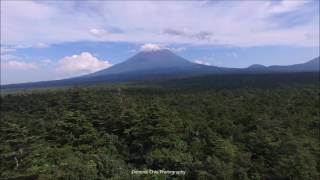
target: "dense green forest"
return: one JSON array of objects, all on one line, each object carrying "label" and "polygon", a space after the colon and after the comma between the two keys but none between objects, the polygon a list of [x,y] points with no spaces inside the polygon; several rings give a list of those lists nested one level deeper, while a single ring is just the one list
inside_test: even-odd
[{"label": "dense green forest", "polygon": [[[183,81],[165,82],[155,85],[77,87],[62,89],[23,93],[7,94],[1,95],[0,148],[0,179],[81,179],[85,180],[96,179],[222,179],[260,180],[279,179],[315,180],[320,178],[320,148],[319,131],[320,127],[319,100],[320,90],[317,78],[300,79],[294,76],[280,82],[266,75],[264,79],[251,77],[239,82],[239,77],[229,77],[229,80],[217,77],[213,80],[194,78],[192,83]],[[130,171],[143,169],[185,171],[186,175],[132,175]],[[290,78],[299,80],[292,83],[286,83]]]}]

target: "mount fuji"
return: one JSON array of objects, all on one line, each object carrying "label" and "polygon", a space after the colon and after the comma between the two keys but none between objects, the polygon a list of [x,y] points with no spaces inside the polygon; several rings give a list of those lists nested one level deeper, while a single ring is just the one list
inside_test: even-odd
[{"label": "mount fuji", "polygon": [[283,73],[308,72],[319,72],[319,57],[305,63],[285,66],[265,66],[257,64],[250,66],[247,68],[228,68],[204,65],[191,62],[175,54],[167,49],[141,51],[137,54],[123,62],[97,72],[73,78],[58,80],[37,82],[5,85],[1,86],[1,89],[14,89],[52,87],[93,84],[104,83],[127,82],[150,80],[167,79],[183,78],[199,76],[212,75],[240,74]]}]

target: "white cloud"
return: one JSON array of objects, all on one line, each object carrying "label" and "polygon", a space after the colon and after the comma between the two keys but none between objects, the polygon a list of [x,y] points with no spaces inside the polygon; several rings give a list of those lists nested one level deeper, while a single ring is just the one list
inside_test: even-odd
[{"label": "white cloud", "polygon": [[279,1],[277,4],[273,5],[271,5],[270,10],[270,12],[275,13],[281,13],[293,11],[297,9],[307,3],[309,1],[303,0],[295,0],[297,1],[291,0],[282,0],[284,1]]},{"label": "white cloud", "polygon": [[78,55],[67,56],[61,59],[57,62],[53,61],[49,59],[44,59],[36,61],[31,61],[24,58],[26,57],[11,55],[13,54],[5,54],[1,55],[1,83],[4,84],[16,83],[31,82],[58,79],[66,78],[85,74],[94,72],[111,66],[111,64],[107,61],[100,60],[92,55],[92,54],[87,52],[83,52]]},{"label": "white cloud", "polygon": [[212,64],[208,62],[203,60],[195,60],[194,62],[198,64],[207,65],[208,65],[208,66]]},{"label": "white cloud", "polygon": [[[140,51],[155,51],[162,50],[166,49],[176,53],[179,52],[185,51],[187,49],[184,47],[167,47],[164,45],[149,43],[147,43],[140,46]],[[134,50],[130,50],[130,52],[137,52],[137,50],[133,49]]]},{"label": "white cloud", "polygon": [[140,47],[140,51],[156,51],[164,49],[164,48],[157,44],[147,43],[148,44],[144,44]]},{"label": "white cloud", "polygon": [[186,50],[186,48],[184,47],[179,47],[175,48],[166,48],[169,50],[175,52],[181,52]]},{"label": "white cloud", "polygon": [[32,47],[37,48],[47,48],[50,46],[48,44],[44,43],[40,43],[42,42],[36,44]]},{"label": "white cloud", "polygon": [[27,45],[20,44],[14,45],[5,46],[1,47],[1,54],[5,54],[14,52],[18,50],[18,49],[33,48],[46,48],[50,47],[50,45],[45,43],[38,42],[38,43]]},{"label": "white cloud", "polygon": [[1,47],[0,51],[1,53],[0,54],[2,55],[7,54],[13,52],[17,51],[16,50],[15,48]]},{"label": "white cloud", "polygon": [[39,67],[39,65],[35,63],[30,63],[21,61],[13,60],[9,60],[5,61],[1,61],[1,68],[15,70],[31,70],[38,69]]},{"label": "white cloud", "polygon": [[77,55],[67,56],[58,61],[58,64],[56,70],[59,75],[64,76],[70,76],[81,75],[90,73],[110,67],[113,64],[111,64],[107,61],[100,60],[95,57],[88,52],[83,52],[79,55]]},{"label": "white cloud", "polygon": [[90,33],[95,36],[99,37],[103,36],[107,34],[107,31],[103,29],[102,29],[93,28],[89,30]]},{"label": "white cloud", "polygon": [[[318,6],[318,1],[290,0],[285,0],[277,2],[267,1],[228,1],[218,2],[206,1],[170,2],[148,1],[123,1],[119,2],[111,1],[90,1],[86,2],[68,1],[60,2],[20,1],[4,1],[1,5],[2,19],[1,44],[33,46],[39,42],[46,44],[82,41],[98,41],[139,43],[152,42],[163,44],[192,44],[227,45],[244,47],[274,45],[319,47],[319,14],[311,7],[313,2],[314,7]],[[299,16],[305,16],[304,21],[288,28],[286,25],[296,21],[288,18],[287,22],[275,17],[282,13],[295,13],[300,12]],[[305,34],[313,34],[314,38],[308,38]],[[297,13],[291,16],[296,17]]]},{"label": "white cloud", "polygon": [[53,79],[53,75],[52,68],[48,66],[46,66],[45,62],[47,62],[46,60],[38,62],[33,61],[33,62],[30,61],[18,56],[14,56],[14,57],[7,58],[5,59],[1,58],[1,79],[0,83],[3,84],[21,83],[28,82],[34,82],[39,81],[52,80]]}]

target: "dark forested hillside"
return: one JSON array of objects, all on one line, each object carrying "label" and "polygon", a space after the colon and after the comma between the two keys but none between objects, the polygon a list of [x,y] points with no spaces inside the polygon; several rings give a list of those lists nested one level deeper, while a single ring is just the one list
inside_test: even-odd
[{"label": "dark forested hillside", "polygon": [[[164,179],[253,179],[257,180],[276,179],[296,179],[312,180],[319,179],[320,165],[319,130],[320,126],[319,111],[320,104],[317,78],[306,76],[302,77],[285,77],[280,81],[269,77],[269,81],[258,76],[249,76],[243,79],[215,77],[222,83],[217,85],[215,80],[204,78],[172,82],[168,81],[156,86],[111,86],[71,88],[63,90],[47,90],[42,92],[9,94],[1,96],[0,147],[0,178],[5,179]],[[185,176],[155,175],[132,175],[131,170],[149,169],[182,170],[186,172]]]}]

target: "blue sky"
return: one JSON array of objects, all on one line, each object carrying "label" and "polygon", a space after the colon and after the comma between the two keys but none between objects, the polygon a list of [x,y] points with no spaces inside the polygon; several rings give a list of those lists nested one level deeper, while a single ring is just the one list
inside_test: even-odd
[{"label": "blue sky", "polygon": [[274,65],[283,65],[301,63],[319,56],[319,0],[302,0],[222,1],[123,1],[119,2],[115,1],[32,1],[15,1],[1,1],[1,84],[5,84],[57,79],[71,77],[89,73],[106,68],[123,61],[139,52],[142,48],[166,48],[191,61],[209,65],[228,67],[246,67],[253,64]]}]

